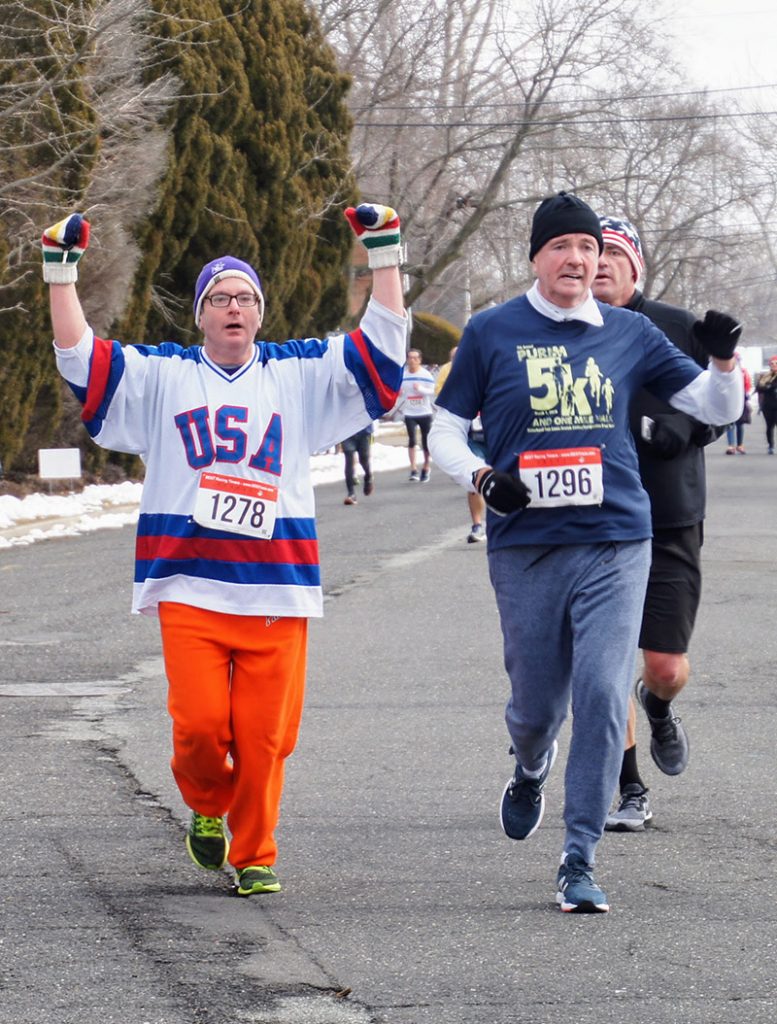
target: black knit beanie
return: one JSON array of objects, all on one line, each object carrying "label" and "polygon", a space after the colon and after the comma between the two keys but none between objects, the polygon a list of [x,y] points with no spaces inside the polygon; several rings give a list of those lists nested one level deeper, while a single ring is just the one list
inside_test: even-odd
[{"label": "black knit beanie", "polygon": [[577,197],[562,191],[556,195],[543,200],[533,215],[529,259],[533,260],[537,252],[551,239],[562,235],[575,233],[592,235],[597,241],[600,253],[604,250],[601,227],[599,218],[587,204]]}]

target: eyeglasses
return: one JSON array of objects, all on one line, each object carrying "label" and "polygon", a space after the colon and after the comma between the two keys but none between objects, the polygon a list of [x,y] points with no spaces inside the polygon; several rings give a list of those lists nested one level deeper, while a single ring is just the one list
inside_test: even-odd
[{"label": "eyeglasses", "polygon": [[251,307],[257,305],[259,300],[258,295],[254,292],[245,292],[234,295],[230,295],[226,293],[217,293],[205,296],[205,300],[210,302],[213,307],[218,308],[227,308],[234,299],[239,307]]}]

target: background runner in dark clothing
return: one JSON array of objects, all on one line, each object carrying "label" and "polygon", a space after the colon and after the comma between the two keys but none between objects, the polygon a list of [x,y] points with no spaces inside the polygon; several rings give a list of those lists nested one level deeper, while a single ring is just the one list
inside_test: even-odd
[{"label": "background runner in dark clothing", "polygon": [[[671,704],[688,681],[690,667],[687,653],[701,596],[700,556],[706,500],[704,446],[718,438],[723,430],[703,424],[642,389],[630,404],[630,424],[638,455],[640,476],[650,498],[653,530],[652,560],[639,641],[644,661],[636,692],[651,725],[651,756],[664,774],[678,775],[686,768],[689,755],[688,737]],[[597,299],[641,313],[657,325],[674,344],[705,368],[710,357],[692,331],[696,317],[687,310],[646,298],[636,287],[644,268],[641,243],[636,229],[626,219],[602,218],[604,249],[592,289]],[[619,785],[620,804],[607,818],[606,829],[638,831],[652,818],[647,792],[638,770],[636,752],[636,711],[632,700]]]}]

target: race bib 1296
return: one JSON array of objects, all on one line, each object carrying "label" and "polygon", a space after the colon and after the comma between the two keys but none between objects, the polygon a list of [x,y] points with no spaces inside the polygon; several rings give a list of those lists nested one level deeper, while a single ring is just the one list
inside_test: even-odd
[{"label": "race bib 1296", "polygon": [[602,459],[600,447],[528,451],[519,455],[519,472],[521,480],[531,491],[531,508],[602,504],[603,497]]}]

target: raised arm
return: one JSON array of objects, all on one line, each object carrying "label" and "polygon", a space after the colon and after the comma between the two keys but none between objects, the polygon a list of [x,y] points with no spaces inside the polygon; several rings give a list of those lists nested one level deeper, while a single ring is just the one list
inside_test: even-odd
[{"label": "raised arm", "polygon": [[87,324],[76,289],[75,284],[63,285],[51,284],[49,291],[52,328],[56,346],[60,348],[73,348],[83,336],[87,328]]},{"label": "raised arm", "polygon": [[372,297],[400,317],[405,315],[399,268],[401,249],[400,218],[391,207],[368,204],[362,204],[356,208],[350,207],[345,210],[345,215],[355,235],[367,250],[369,267],[373,270]]},{"label": "raised arm", "polygon": [[400,273],[397,266],[373,270],[373,280],[372,295],[376,300],[396,314],[401,315],[405,313]]},{"label": "raised arm", "polygon": [[87,328],[87,323],[78,296],[75,284],[78,276],[77,265],[89,242],[89,223],[79,214],[72,215],[44,230],[41,242],[43,255],[43,280],[49,284],[51,319],[53,332],[57,348],[72,348],[78,343]]}]

